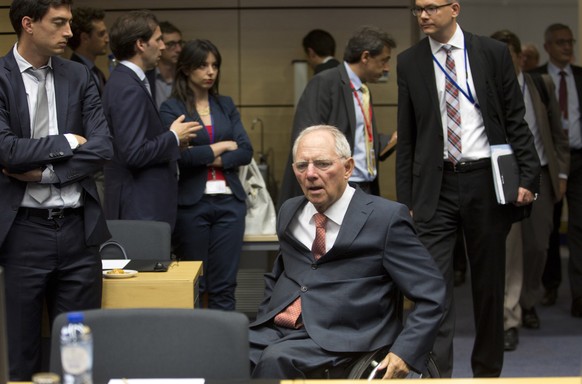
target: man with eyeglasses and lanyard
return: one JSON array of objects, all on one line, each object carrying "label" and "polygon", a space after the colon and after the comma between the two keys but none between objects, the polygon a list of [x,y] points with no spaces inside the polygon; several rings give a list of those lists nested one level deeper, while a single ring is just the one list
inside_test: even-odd
[{"label": "man with eyeglasses and lanyard", "polygon": [[181,31],[174,25],[167,21],[163,21],[159,23],[165,48],[162,52],[157,67],[146,72],[146,76],[151,86],[152,96],[159,110],[161,104],[169,98],[171,94],[176,68],[177,61],[184,44]]},{"label": "man with eyeglasses and lanyard", "polygon": [[[544,47],[549,57],[549,62],[533,71],[540,73],[549,73],[556,86],[556,93],[562,114],[562,125],[569,139],[571,159],[570,172],[568,176],[566,191],[566,196],[568,204],[568,237],[569,259],[568,272],[572,296],[571,315],[575,317],[582,317],[582,119],[582,68],[571,64],[573,58],[575,41],[571,29],[563,24],[553,24],[546,28]],[[550,242],[550,248],[543,278],[543,284],[546,290],[542,303],[544,305],[552,305],[556,302],[558,288],[561,282],[561,272],[559,231],[562,209],[562,201],[556,204],[554,215],[554,238]]]},{"label": "man with eyeglasses and lanyard", "polygon": [[[412,12],[427,37],[398,56],[398,145],[396,171],[398,200],[408,206],[413,217],[421,240],[436,261],[447,283],[446,311],[433,351],[442,377],[452,377],[453,361],[454,308],[453,301],[453,253],[458,227],[463,229],[470,264],[476,335],[471,360],[474,377],[498,377],[502,370],[504,347],[503,311],[505,260],[505,240],[512,222],[524,218],[526,206],[532,203],[539,187],[540,165],[531,133],[524,119],[525,108],[507,45],[463,31],[456,22],[461,7],[458,0],[443,3],[432,0],[417,0]],[[497,203],[491,165],[491,145],[509,143],[512,147],[519,166],[519,185],[515,204],[501,205]]]}]

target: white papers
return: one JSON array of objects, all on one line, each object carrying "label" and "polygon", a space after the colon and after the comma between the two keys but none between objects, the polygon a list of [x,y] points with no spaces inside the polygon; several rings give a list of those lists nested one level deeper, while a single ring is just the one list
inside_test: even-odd
[{"label": "white papers", "polygon": [[511,147],[509,144],[504,144],[500,145],[491,145],[491,158],[494,183],[498,204],[507,204],[517,201],[517,194],[519,186],[519,168]]},{"label": "white papers", "polygon": [[119,269],[124,269],[125,267],[131,260],[127,259],[106,259],[102,260],[102,270]]},{"label": "white papers", "polygon": [[111,379],[107,384],[159,384],[168,383],[175,384],[173,383],[180,384],[204,384],[205,380],[200,378],[198,379]]}]

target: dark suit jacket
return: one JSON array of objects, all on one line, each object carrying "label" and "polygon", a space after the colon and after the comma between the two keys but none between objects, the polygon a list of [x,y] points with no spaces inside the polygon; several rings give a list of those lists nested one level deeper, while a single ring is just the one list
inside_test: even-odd
[{"label": "dark suit jacket", "polygon": [[559,173],[568,175],[570,162],[569,142],[566,134],[562,127],[561,118],[561,112],[555,96],[555,87],[548,75],[545,81],[539,73],[524,73],[524,79],[531,96],[533,107],[540,136],[548,162],[548,169],[553,192],[553,198],[554,202],[559,201],[560,192],[559,187]]},{"label": "dark suit jacket", "polygon": [[[236,198],[242,201],[246,201],[246,194],[238,177],[238,166],[249,164],[252,158],[253,152],[252,145],[240,119],[240,115],[231,97],[221,96],[217,98],[211,96],[209,100],[214,126],[214,142],[230,140],[237,141],[238,149],[234,151],[229,151],[222,154],[223,169],[227,183]],[[210,138],[205,128],[197,132],[197,137],[191,140],[191,148],[183,151],[179,162],[180,174],[178,200],[178,205],[194,205],[202,198],[206,184],[208,172],[208,165],[214,161],[214,156],[210,144]],[[169,127],[174,120],[182,114],[186,115],[185,121],[197,121],[204,124],[196,111],[190,116],[184,103],[176,99],[172,98],[161,104],[160,113],[163,122]]]},{"label": "dark suit jacket", "polygon": [[[59,134],[31,140],[31,128],[26,91],[22,77],[11,49],[0,61],[0,159],[2,168],[12,172],[20,173],[51,163],[61,186],[79,182],[84,192],[84,215],[86,243],[91,246],[98,245],[110,238],[92,175],[102,167],[104,163],[112,157],[113,152],[111,139],[97,90],[91,75],[86,67],[58,57],[52,57]],[[0,201],[0,244],[2,244],[13,222],[24,195],[27,183],[0,174],[0,190],[2,194]],[[86,138],[87,142],[74,150],[70,148],[64,133],[76,134]]]},{"label": "dark suit jacket", "polygon": [[[85,65],[85,63],[81,58],[80,56],[73,52],[70,59],[72,61],[74,61],[82,64]],[[97,81],[91,72],[92,76],[92,78],[96,83],[99,94],[102,95],[102,90],[99,83],[97,83]],[[104,77],[105,75],[97,68],[98,70],[103,76]],[[104,86],[105,84],[105,77],[104,79]]]},{"label": "dark suit jacket", "polygon": [[[429,41],[427,37],[398,56],[398,134],[396,175],[398,200],[414,211],[414,220],[422,222],[430,220],[434,214],[438,203],[443,171],[443,156],[444,138],[432,57]],[[525,111],[522,94],[517,81],[514,68],[506,44],[489,38],[481,37],[465,32],[465,42],[472,73],[476,97],[479,103],[487,137],[490,145],[509,143],[515,153],[520,170],[520,185],[534,193],[538,192],[540,167],[532,136],[523,118]],[[514,221],[523,217],[524,211],[508,204],[507,211]]]},{"label": "dark suit jacket", "polygon": [[[258,327],[271,319],[297,298],[301,297],[303,324],[312,340],[326,350],[336,352],[360,352],[374,350],[383,346],[392,345],[391,350],[416,369],[422,369],[427,354],[431,349],[442,316],[445,291],[444,281],[433,260],[417,238],[409,213],[405,206],[363,192],[357,188],[348,209],[334,246],[323,256],[315,262],[311,251],[291,235],[288,226],[307,201],[304,197],[296,197],[285,202],[280,210],[277,227],[280,249],[272,273],[266,275],[266,289],[265,298],[251,327]],[[397,301],[398,289],[415,303],[415,308],[408,316],[404,330],[398,315]]]},{"label": "dark suit jacket", "polygon": [[154,102],[144,85],[133,71],[120,63],[112,73],[105,89],[103,97],[104,110],[114,139],[115,153],[113,161],[105,166],[105,194],[106,214],[108,219],[128,219],[166,221],[173,227],[175,223],[177,207],[177,174],[176,161],[181,156],[176,137],[162,122]]},{"label": "dark suit jacket", "polygon": [[[297,105],[293,125],[291,140],[291,146],[301,131],[310,126],[320,124],[333,125],[345,134],[353,153],[355,139],[356,119],[356,114],[350,80],[344,65],[342,64],[322,72],[311,79],[307,85]],[[292,167],[292,154],[290,154],[285,169],[279,199],[279,205],[291,197],[303,195],[296,179]],[[384,137],[380,137],[378,133],[374,113],[372,121],[376,159],[377,164],[381,146],[380,140],[387,141]],[[378,190],[378,175],[374,181],[375,189]]]},{"label": "dark suit jacket", "polygon": [[[582,112],[582,67],[574,65],[570,65],[573,73],[576,86],[576,91],[577,91],[580,109]],[[529,72],[531,73],[548,74],[548,65],[547,63]]]},{"label": "dark suit jacket", "polygon": [[340,63],[337,59],[333,58],[325,62],[318,65],[314,68],[314,74],[317,74],[327,69],[329,69],[337,67]]}]

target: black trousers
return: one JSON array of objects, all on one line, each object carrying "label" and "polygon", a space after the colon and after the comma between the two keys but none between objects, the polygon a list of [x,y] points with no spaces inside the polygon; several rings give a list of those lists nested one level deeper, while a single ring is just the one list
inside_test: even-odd
[{"label": "black trousers", "polygon": [[21,208],[0,250],[0,264],[5,269],[7,328],[9,352],[10,381],[31,381],[31,375],[41,370],[41,327],[43,306],[46,302],[50,324],[61,312],[99,308],[101,304],[102,288],[101,261],[97,247],[86,247],[85,240],[83,210],[79,209],[64,218],[52,220],[28,215]]},{"label": "black trousers", "polygon": [[443,173],[442,186],[439,192],[439,203],[435,214],[428,222],[416,222],[420,239],[434,258],[446,281],[447,289],[445,314],[433,350],[436,362],[442,377],[451,377],[453,367],[453,339],[455,324],[455,316],[453,294],[453,255],[459,228],[463,230],[465,237],[467,254],[471,273],[473,308],[475,322],[476,336],[471,358],[473,372],[475,377],[498,377],[502,370],[504,348],[503,341],[503,313],[505,266],[505,241],[511,225],[510,212],[508,207],[497,204],[490,166],[461,173],[447,171]]}]

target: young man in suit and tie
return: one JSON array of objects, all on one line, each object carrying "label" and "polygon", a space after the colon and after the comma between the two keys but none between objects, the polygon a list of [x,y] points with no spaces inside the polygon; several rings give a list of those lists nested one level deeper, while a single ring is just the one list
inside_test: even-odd
[{"label": "young man in suit and tie", "polygon": [[[378,170],[377,165],[381,151],[389,141],[389,137],[378,133],[371,96],[367,84],[377,82],[389,69],[389,62],[392,50],[396,45],[393,39],[385,32],[375,27],[366,26],[358,29],[349,40],[344,53],[344,62],[334,68],[329,69],[311,79],[305,89],[298,103],[294,119],[291,141],[293,142],[302,130],[311,125],[324,123],[335,126],[346,135],[354,156],[355,168],[350,181],[355,182],[366,192],[379,195]],[[278,203],[279,206],[288,198],[301,195],[301,190],[293,173],[291,154],[287,162]]]},{"label": "young man in suit and tie", "polygon": [[17,43],[0,61],[0,157],[2,172],[0,176],[0,210],[2,219],[0,223],[0,264],[5,270],[10,377],[14,381],[30,381],[32,374],[41,370],[41,323],[44,303],[47,307],[50,323],[61,312],[99,308],[101,304],[102,274],[98,246],[110,237],[92,176],[113,154],[112,143],[96,86],[87,67],[59,57],[65,50],[67,41],[72,35],[70,24],[72,17],[70,0],[13,0],[10,7],[10,19],[18,38]]},{"label": "young man in suit and tie", "polygon": [[203,127],[197,122],[184,122],[185,116],[181,116],[174,121],[169,128],[164,125],[160,117],[144,72],[155,67],[165,46],[157,19],[151,12],[142,10],[125,13],[116,20],[110,31],[110,43],[112,51],[119,62],[109,79],[103,97],[104,110],[114,139],[115,153],[114,160],[105,166],[105,211],[108,219],[151,220],[168,222],[173,229],[176,220],[177,204],[177,160],[180,155],[180,147],[188,145],[190,139],[196,136],[195,132]]},{"label": "young man in suit and tie", "polygon": [[[293,146],[293,168],[304,195],[286,201],[280,210],[277,231],[280,243],[280,250],[271,274],[267,274],[265,299],[259,308],[256,321],[250,325],[252,377],[292,379],[312,377],[314,371],[340,366],[355,359],[360,354],[391,345],[390,351],[380,365],[381,370],[385,369],[384,378],[403,377],[411,370],[423,372],[442,315],[445,286],[438,268],[415,234],[412,221],[405,206],[368,194],[347,184],[354,169],[354,162],[347,139],[337,128],[329,126],[312,126],[301,132]],[[414,301],[415,306],[403,324],[399,316],[400,293]]]},{"label": "young man in suit and tie", "polygon": [[[474,376],[499,376],[502,368],[504,347],[503,312],[505,258],[505,239],[513,221],[523,218],[523,206],[530,204],[538,191],[540,166],[531,134],[524,119],[524,104],[508,50],[505,44],[462,31],[456,21],[461,9],[460,1],[438,2],[431,0],[416,0],[412,12],[427,37],[398,56],[398,145],[396,171],[398,200],[409,207],[421,239],[439,266],[447,284],[446,312],[433,351],[442,376],[451,377],[453,361],[452,341],[454,329],[453,282],[453,251],[459,227],[464,231],[467,254],[470,263],[476,335],[471,361]],[[516,204],[498,205],[496,198],[491,165],[491,145],[507,143],[512,146],[519,166],[519,185]]]},{"label": "young man in suit and tie", "polygon": [[504,307],[505,350],[515,350],[518,343],[518,328],[522,323],[525,328],[537,329],[541,326],[535,307],[540,302],[542,291],[542,277],[548,248],[549,238],[553,225],[553,205],[562,198],[565,192],[570,158],[568,140],[562,128],[559,107],[554,92],[554,85],[548,75],[522,73],[520,68],[521,56],[521,43],[517,35],[508,30],[501,30],[494,33],[491,37],[507,44],[523,95],[526,110],[525,119],[532,133],[541,166],[540,189],[539,197],[532,205],[530,216],[522,221],[514,223],[507,238],[506,257],[506,285]]},{"label": "young man in suit and tie", "polygon": [[[550,74],[556,86],[556,96],[559,102],[561,111],[563,128],[567,133],[569,141],[571,158],[570,172],[568,176],[566,195],[568,206],[568,241],[569,255],[568,274],[572,296],[571,313],[573,317],[582,317],[582,118],[582,68],[571,64],[573,57],[575,40],[570,28],[563,24],[552,24],[546,29],[544,47],[549,56],[549,62],[533,71]],[[561,221],[561,204],[557,204],[554,220],[556,238],[553,242],[549,253],[543,280],[546,291],[543,304],[553,305],[556,300],[558,288],[561,282],[561,268],[559,248],[559,228]]]}]

